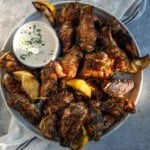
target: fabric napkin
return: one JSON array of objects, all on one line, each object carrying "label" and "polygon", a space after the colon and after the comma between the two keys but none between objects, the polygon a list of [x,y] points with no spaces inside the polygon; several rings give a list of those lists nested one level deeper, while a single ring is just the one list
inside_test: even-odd
[{"label": "fabric napkin", "polygon": [[21,126],[16,122],[15,118],[12,117],[10,123],[8,131],[8,133],[0,138],[0,150],[68,150],[70,149],[59,146],[59,143],[52,142],[47,140],[42,140],[38,138],[33,134],[29,131]]},{"label": "fabric napkin", "polygon": [[[25,129],[19,125],[13,117],[12,116],[10,123],[8,133],[0,138],[0,150],[56,150],[66,150],[69,148],[65,148],[58,145],[60,144],[53,142],[49,141],[40,139],[36,137],[35,136],[34,134],[26,129]],[[81,0],[81,2],[85,2],[98,6],[112,14],[116,17],[121,20],[125,23],[129,23],[134,20],[140,17],[143,13],[145,9],[146,5],[146,0]],[[50,0],[50,2],[54,2],[55,3],[59,1],[57,0]]]}]

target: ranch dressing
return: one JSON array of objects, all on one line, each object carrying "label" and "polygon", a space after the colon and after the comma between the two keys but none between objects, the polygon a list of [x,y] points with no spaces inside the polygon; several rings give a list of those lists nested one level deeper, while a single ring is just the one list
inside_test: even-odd
[{"label": "ranch dressing", "polygon": [[15,35],[13,43],[14,51],[15,54],[19,61],[26,65],[30,67],[41,67],[49,63],[51,61],[49,60],[54,60],[57,56],[59,48],[59,41],[55,31],[54,30],[51,26],[47,24],[42,22],[34,21],[35,22],[30,22],[26,24],[25,24],[20,28],[18,30]]}]

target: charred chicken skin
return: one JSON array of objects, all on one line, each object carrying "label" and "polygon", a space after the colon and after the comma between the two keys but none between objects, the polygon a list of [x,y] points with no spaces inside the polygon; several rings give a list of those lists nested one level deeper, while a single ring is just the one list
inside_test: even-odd
[{"label": "charred chicken skin", "polygon": [[41,132],[46,138],[56,140],[58,139],[57,123],[58,119],[57,121],[57,116],[56,114],[53,114],[43,117],[41,121],[40,120],[39,128]]},{"label": "charred chicken skin", "polygon": [[110,26],[112,31],[112,34],[118,46],[126,53],[130,60],[131,59],[132,59],[138,56],[138,55],[135,45],[134,46],[133,41],[130,35],[129,34],[117,20],[113,17],[111,18],[107,21],[108,26]]},{"label": "charred chicken skin", "polygon": [[129,60],[127,56],[124,51],[120,49],[115,41],[112,36],[111,28],[107,27],[104,27],[102,30],[102,34],[105,42],[106,48],[103,50],[107,53],[109,57],[113,58],[115,60],[114,65],[115,70],[122,71],[124,71],[128,69],[129,65]]},{"label": "charred chicken skin", "polygon": [[77,24],[79,20],[78,21],[81,7],[80,3],[76,2],[75,3],[71,3],[65,4],[64,8],[62,9],[61,14],[59,17],[59,22],[62,24],[66,22],[70,22],[72,24]]},{"label": "charred chicken skin", "polygon": [[6,69],[7,72],[11,72],[19,70],[25,69],[25,66],[20,63],[16,58],[12,52],[8,51],[1,51],[0,54],[0,68],[2,68]]},{"label": "charred chicken skin", "polygon": [[133,102],[125,98],[111,98],[105,102],[104,101],[101,105],[101,110],[106,113],[107,113],[116,117],[121,117],[127,114],[128,113],[135,113],[135,106]]},{"label": "charred chicken skin", "polygon": [[87,81],[90,86],[92,90],[92,99],[94,99],[94,101],[90,101],[88,102],[92,105],[99,105],[100,108],[100,101],[102,98],[104,94],[104,92],[102,90],[100,85],[103,84],[101,82],[99,83],[96,82],[100,80],[96,79],[92,81],[89,80],[91,79],[87,80]]},{"label": "charred chicken skin", "polygon": [[71,145],[74,141],[78,135],[85,121],[86,117],[88,111],[84,103],[83,102],[80,102],[76,103],[72,103],[67,107],[65,109],[61,118],[60,125],[60,130],[59,130],[61,138],[62,138],[62,144],[65,145]]},{"label": "charred chicken skin", "polygon": [[105,114],[103,115],[104,121],[103,119],[104,124],[103,128],[103,132],[107,131],[115,122],[117,119],[115,116],[109,114]]},{"label": "charred chicken skin", "polygon": [[96,52],[98,53],[87,54],[85,55],[85,59],[83,68],[82,68],[80,76],[86,78],[96,78],[103,79],[108,78],[113,75],[113,69],[112,71],[113,64],[113,62],[114,64],[113,59],[112,59],[104,52]]},{"label": "charred chicken skin", "polygon": [[58,111],[66,106],[70,103],[71,103],[74,98],[72,93],[65,91],[61,91],[63,92],[60,92],[56,94],[55,94],[48,98],[49,99],[45,102],[44,106],[45,110],[47,113],[48,114],[54,113]]},{"label": "charred chicken skin", "polygon": [[58,30],[58,35],[62,44],[63,48],[63,52],[65,53],[69,52],[71,47],[72,47],[75,36],[75,27],[77,24],[79,20],[80,8],[81,7],[79,3],[68,3],[70,4],[66,4],[62,10],[61,14],[59,18],[59,21],[61,25],[60,26]]},{"label": "charred chicken skin", "polygon": [[94,18],[92,13],[93,9],[93,7],[91,6],[86,6],[82,8],[80,12],[79,22],[79,26],[77,28],[77,32],[78,42],[77,42],[79,46],[81,49],[86,51],[89,52],[94,50],[96,44],[97,36],[96,30],[94,24]]},{"label": "charred chicken skin", "polygon": [[[143,57],[137,57],[137,52],[134,45],[133,44],[131,39],[129,39],[129,34],[127,37],[127,32],[125,32],[121,31],[121,29],[116,33],[115,34],[115,39],[112,34],[113,30],[117,30],[117,29],[112,28],[112,29],[108,26],[106,26],[101,29],[100,36],[98,36],[100,41],[102,41],[99,43],[104,43],[105,47],[104,45],[105,48],[103,49],[109,56],[110,57],[114,59],[114,70],[117,71],[132,73],[136,73],[141,71],[143,69],[149,65],[150,61],[149,56],[147,55]],[[118,39],[118,35],[117,35],[119,31],[124,35],[122,39],[118,40],[118,45],[117,42],[114,40],[117,39]],[[120,40],[123,40],[125,45],[121,45],[120,42]],[[128,56],[129,56],[131,59],[128,58]],[[120,46],[120,47],[118,46],[119,44]],[[113,31],[115,32],[117,31]],[[128,55],[127,57],[127,53]]]},{"label": "charred chicken skin", "polygon": [[21,82],[18,82],[20,81],[13,79],[15,78],[11,77],[13,76],[7,73],[4,75],[3,81],[2,79],[2,82],[7,90],[11,93],[15,93],[20,91],[21,87]]},{"label": "charred chicken skin", "polygon": [[80,51],[81,50],[77,47],[73,47],[68,54],[67,54],[63,57],[59,59],[59,61],[62,67],[63,71],[66,75],[66,78],[69,79],[75,78],[77,73],[80,62],[81,59],[83,55],[82,54]]},{"label": "charred chicken skin", "polygon": [[95,140],[95,141],[99,140],[101,136],[103,133],[103,125],[104,127],[103,117],[101,113],[100,109],[96,109],[93,107],[89,106],[87,118],[85,123],[85,127],[87,131],[88,135],[90,138],[90,140]]},{"label": "charred chicken skin", "polygon": [[41,119],[41,113],[39,109],[34,104],[30,103],[29,99],[23,94],[21,93],[12,93],[11,92],[10,97],[7,101],[8,105],[16,110],[30,122],[33,124],[36,124],[34,125],[38,124]]},{"label": "charred chicken skin", "polygon": [[51,62],[42,69],[41,70],[41,80],[42,84],[41,85],[40,96],[46,98],[48,96],[49,92],[54,91],[57,89],[57,75],[55,71],[55,67],[53,62]]},{"label": "charred chicken skin", "polygon": [[73,41],[75,37],[75,32],[74,28],[72,24],[68,22],[65,23],[59,28],[58,33],[60,40],[64,48],[63,50],[65,54],[66,53],[69,52],[70,49],[73,44]]}]

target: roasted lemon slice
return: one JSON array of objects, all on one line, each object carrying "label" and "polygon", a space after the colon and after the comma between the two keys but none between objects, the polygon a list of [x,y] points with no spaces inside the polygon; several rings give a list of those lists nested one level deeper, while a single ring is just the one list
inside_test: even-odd
[{"label": "roasted lemon slice", "polygon": [[23,70],[21,71],[17,71],[13,72],[14,77],[21,82],[22,88],[27,95],[33,100],[37,99],[37,98],[39,95],[39,83],[37,79],[36,79],[34,75],[33,76],[30,72]]},{"label": "roasted lemon slice", "polygon": [[89,138],[88,137],[87,132],[85,128],[86,127],[82,127],[83,139],[82,137],[81,148],[82,150],[88,142]]},{"label": "roasted lemon slice", "polygon": [[81,79],[72,79],[74,80],[67,81],[67,85],[79,91],[85,95],[89,97],[91,97],[91,87],[86,83],[87,82]]},{"label": "roasted lemon slice", "polygon": [[50,3],[43,0],[37,0],[32,2],[34,6],[37,10],[39,12],[45,16],[50,22],[53,26],[56,24],[56,10],[54,6]]},{"label": "roasted lemon slice", "polygon": [[71,149],[76,150],[83,150],[84,146],[85,147],[89,140],[87,133],[87,132],[84,126],[83,125],[81,132],[81,133],[78,138],[74,141],[75,142],[71,144]]},{"label": "roasted lemon slice", "polygon": [[150,62],[150,60],[149,55],[146,55],[146,56],[139,58],[133,59],[130,63],[128,70],[128,72],[132,73],[136,73],[142,70],[147,67],[148,67],[148,66]]}]

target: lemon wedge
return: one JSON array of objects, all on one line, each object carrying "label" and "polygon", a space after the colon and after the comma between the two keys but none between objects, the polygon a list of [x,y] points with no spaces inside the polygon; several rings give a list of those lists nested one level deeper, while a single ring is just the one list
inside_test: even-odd
[{"label": "lemon wedge", "polygon": [[79,136],[74,142],[74,143],[71,144],[71,148],[74,150],[83,150],[87,143],[88,143],[89,139],[87,132],[84,126],[82,126],[82,128],[81,132]]},{"label": "lemon wedge", "polygon": [[136,73],[142,70],[147,67],[148,67],[148,66],[150,63],[150,59],[149,55],[147,55],[142,57],[134,59],[130,62],[130,64],[128,68],[128,72],[132,73]]},{"label": "lemon wedge", "polygon": [[84,136],[82,140],[81,149],[83,149],[88,142],[89,140],[87,133],[87,132],[84,126],[82,128],[83,137]]},{"label": "lemon wedge", "polygon": [[92,90],[90,86],[86,83],[87,82],[81,79],[74,79],[72,80],[67,81],[67,83],[66,84],[71,87],[79,91],[85,95],[89,97],[91,97],[91,90]]},{"label": "lemon wedge", "polygon": [[53,26],[55,25],[56,21],[56,10],[54,6],[55,5],[53,5],[50,3],[43,0],[36,0],[32,2],[34,7],[35,7],[37,11],[44,15],[50,22]]},{"label": "lemon wedge", "polygon": [[37,99],[37,98],[39,95],[39,83],[37,79],[36,79],[34,75],[27,71],[23,70],[21,71],[17,71],[13,72],[14,77],[21,82],[22,88],[26,93],[29,97],[30,98],[33,100]]}]

